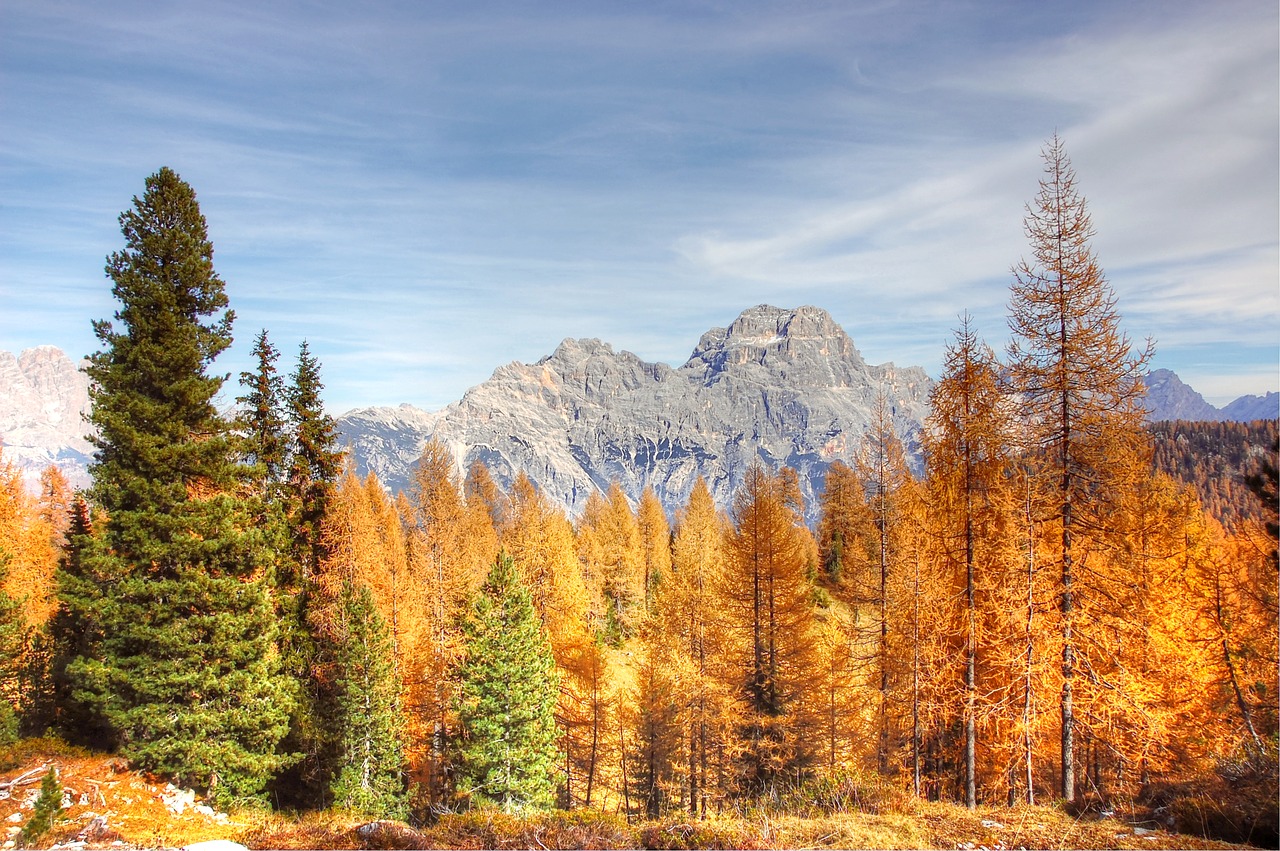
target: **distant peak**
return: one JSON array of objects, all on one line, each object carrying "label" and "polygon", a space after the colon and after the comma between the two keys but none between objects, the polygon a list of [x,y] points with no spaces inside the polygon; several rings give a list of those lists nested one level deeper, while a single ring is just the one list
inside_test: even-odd
[{"label": "distant peak", "polygon": [[812,306],[805,306],[789,309],[763,304],[745,310],[726,328],[714,328],[704,334],[685,366],[694,369],[702,368],[714,375],[733,365],[753,363],[764,365],[775,360],[793,361],[846,360],[861,366],[863,362],[852,341],[826,310]]},{"label": "distant peak", "polygon": [[542,360],[555,360],[566,361],[577,360],[584,356],[602,355],[613,356],[615,352],[611,345],[596,338],[564,338],[550,356]]}]

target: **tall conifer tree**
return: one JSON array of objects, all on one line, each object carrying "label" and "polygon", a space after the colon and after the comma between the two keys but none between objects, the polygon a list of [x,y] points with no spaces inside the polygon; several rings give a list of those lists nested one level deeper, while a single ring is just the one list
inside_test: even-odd
[{"label": "tall conifer tree", "polygon": [[715,594],[721,586],[721,573],[724,569],[725,529],[705,481],[699,477],[681,514],[673,545],[672,576],[661,593],[659,609],[666,623],[666,632],[676,641],[689,669],[686,696],[688,708],[685,719],[687,799],[690,814],[705,817],[710,793],[710,767],[718,744],[716,719],[719,700],[712,672],[724,638],[716,623],[718,604]]},{"label": "tall conifer tree", "polygon": [[286,417],[292,429],[292,443],[286,488],[288,519],[291,533],[293,554],[304,581],[315,575],[327,554],[322,533],[323,522],[337,481],[341,474],[343,454],[338,448],[337,428],[334,419],[324,412],[319,360],[311,354],[307,341],[303,341],[300,346],[296,368],[285,392]]},{"label": "tall conifer tree", "polygon": [[330,788],[334,805],[387,818],[406,818],[407,810],[405,760],[403,742],[404,721],[400,701],[400,681],[395,672],[391,642],[386,623],[375,606],[373,595],[368,586],[344,581],[338,601],[338,618],[329,637],[328,662],[333,667],[336,713],[334,728],[337,738],[337,771]]},{"label": "tall conifer tree", "polygon": [[1078,538],[1102,527],[1108,498],[1134,469],[1134,456],[1142,441],[1144,374],[1152,350],[1137,354],[1121,329],[1116,300],[1090,244],[1095,232],[1063,143],[1055,134],[1043,151],[1044,169],[1037,198],[1026,208],[1025,229],[1034,257],[1015,266],[1009,317],[1012,336],[1008,351],[1012,378],[1023,403],[1049,513],[1058,530],[1060,576],[1057,591],[1062,643],[1061,736],[1061,796],[1068,801],[1075,798],[1075,718],[1073,702],[1078,648]]},{"label": "tall conifer tree", "polygon": [[495,805],[510,813],[549,808],[555,800],[554,770],[561,760],[556,745],[555,712],[559,682],[547,635],[510,558],[504,555],[496,561],[482,589],[474,595],[464,621],[467,656],[461,668],[458,712],[461,731],[457,760],[458,788],[475,805]]},{"label": "tall conifer tree", "polygon": [[276,365],[280,354],[270,341],[266,330],[262,330],[256,338],[252,352],[256,360],[256,369],[251,372],[241,372],[240,382],[246,393],[236,399],[243,407],[239,425],[245,443],[244,450],[248,460],[255,465],[255,477],[260,481],[262,496],[270,496],[285,478],[289,438],[286,427],[284,407],[284,384]]},{"label": "tall conifer tree", "polygon": [[127,246],[109,257],[107,271],[121,306],[111,321],[93,323],[104,349],[90,358],[92,422],[96,428],[92,496],[108,517],[102,535],[88,538],[91,588],[76,603],[98,638],[92,656],[80,656],[67,667],[77,692],[112,729],[123,753],[142,768],[166,774],[209,791],[222,801],[258,794],[268,777],[286,761],[276,750],[287,724],[290,701],[279,671],[270,595],[269,554],[241,494],[244,476],[231,440],[231,426],[213,406],[223,378],[207,374],[212,361],[231,344],[232,311],[212,261],[213,250],[193,189],[166,167],[146,180],[146,190],[119,219]]},{"label": "tall conifer tree", "polygon": [[790,486],[786,472],[772,474],[757,462],[750,468],[733,504],[733,526],[726,538],[727,563],[718,596],[736,640],[746,681],[741,685],[745,708],[742,783],[753,793],[773,793],[779,781],[801,769],[811,757],[812,742],[806,742],[802,711],[808,676],[815,658],[815,621],[806,554],[812,545],[808,530],[804,527],[797,489]]},{"label": "tall conifer tree", "polygon": [[[1014,643],[1009,622],[986,624],[1013,608],[1013,600],[992,599],[992,589],[1005,590],[1012,586],[1016,553],[1010,546],[1015,535],[1015,502],[1011,489],[1010,420],[994,354],[978,337],[967,314],[944,355],[944,374],[930,395],[932,411],[926,443],[932,523],[942,567],[951,574],[952,587],[959,589],[960,604],[954,624],[934,624],[935,628],[955,630],[952,640],[963,659],[961,718],[963,733],[963,793],[966,807],[976,807],[977,793],[979,704],[983,696],[996,692],[996,687],[979,688],[979,668],[990,669],[988,642],[1006,645]],[[989,706],[984,715],[994,714]]]}]

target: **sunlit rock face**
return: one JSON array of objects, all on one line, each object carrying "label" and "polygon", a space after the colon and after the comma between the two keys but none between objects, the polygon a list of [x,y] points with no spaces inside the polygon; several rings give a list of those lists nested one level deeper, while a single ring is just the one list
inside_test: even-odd
[{"label": "sunlit rock face", "polygon": [[[350,449],[361,475],[373,471],[393,493],[408,488],[411,470],[433,434],[451,451],[461,471],[475,459],[485,462],[498,483],[508,488],[521,471],[551,497],[576,513],[592,490],[605,488],[615,478],[633,499],[650,484],[671,512],[684,504],[698,475],[705,476],[720,506],[725,507],[751,462],[757,458],[772,466],[786,464],[798,470],[811,521],[827,466],[837,458],[849,462],[856,457],[882,391],[911,463],[920,468],[920,435],[932,382],[920,368],[866,364],[848,335],[825,311],[811,306],[788,310],[763,305],[746,310],[727,327],[706,331],[683,367],[648,362],[595,339],[565,340],[553,353],[534,364],[509,363],[447,408],[432,413],[407,405],[359,409],[339,418],[342,446]],[[0,351],[0,457],[19,468],[29,489],[36,492],[41,471],[51,464],[59,465],[75,487],[87,486],[89,383],[79,364],[53,346],[40,346],[16,354]],[[1246,396],[1219,410],[1168,370],[1154,370],[1147,379],[1149,419],[1248,420],[1280,417],[1280,395]]]},{"label": "sunlit rock face", "polygon": [[684,504],[698,476],[705,477],[717,501],[725,507],[753,460],[796,468],[812,519],[827,467],[836,459],[853,462],[882,392],[897,430],[918,467],[920,429],[927,412],[931,381],[921,368],[867,365],[846,333],[825,311],[810,306],[790,310],[761,305],[743,312],[731,325],[706,332],[681,368],[646,361],[597,340],[565,340],[551,355],[533,364],[509,363],[444,410],[430,416],[407,407],[367,409],[341,417],[339,424],[361,470],[374,470],[392,491],[407,488],[412,461],[432,436],[450,449],[461,469],[474,460],[484,461],[499,484],[508,486],[522,471],[546,494],[576,513],[592,490],[605,488],[615,479],[633,499],[649,484],[671,512]]},{"label": "sunlit rock face", "polygon": [[18,356],[0,350],[0,458],[20,469],[28,489],[36,491],[41,471],[51,464],[59,466],[74,487],[82,487],[88,484],[87,465],[93,452],[87,437],[91,429],[83,418],[89,409],[88,378],[76,364],[55,346],[40,346],[25,350]]}]

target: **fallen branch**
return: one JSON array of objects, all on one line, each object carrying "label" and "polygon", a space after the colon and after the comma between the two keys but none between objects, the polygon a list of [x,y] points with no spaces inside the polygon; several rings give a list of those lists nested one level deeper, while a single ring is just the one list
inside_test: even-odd
[{"label": "fallen branch", "polygon": [[42,766],[33,769],[9,781],[0,782],[0,800],[7,799],[11,794],[13,789],[20,786],[31,784],[42,779],[44,774],[50,769],[52,763],[47,763]]}]

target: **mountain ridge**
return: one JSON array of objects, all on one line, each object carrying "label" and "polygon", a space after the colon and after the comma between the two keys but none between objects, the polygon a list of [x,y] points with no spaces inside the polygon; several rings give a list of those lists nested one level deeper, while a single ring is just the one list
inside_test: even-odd
[{"label": "mountain ridge", "polygon": [[[919,436],[933,383],[921,367],[868,366],[846,333],[823,309],[807,306],[790,310],[762,305],[746,310],[729,325],[704,333],[681,368],[647,361],[595,339],[565,339],[553,353],[532,364],[513,362],[497,368],[490,379],[472,388],[417,431],[417,449],[433,437],[450,451],[461,470],[474,461],[484,462],[500,485],[508,486],[521,471],[552,498],[576,513],[591,492],[617,480],[630,498],[637,499],[645,486],[652,486],[669,509],[683,504],[699,474],[706,479],[714,497],[723,506],[753,460],[796,467],[807,502],[814,510],[827,465],[838,458],[850,462],[880,388],[885,390],[897,431],[919,466]],[[393,492],[407,486],[411,468],[402,463],[414,453],[399,445],[394,461],[376,450],[386,428],[369,428],[390,415],[384,407],[348,412],[338,423],[361,472],[374,471]]]},{"label": "mountain ridge", "polygon": [[[434,412],[406,404],[353,409],[336,418],[344,448],[350,446],[359,473],[373,472],[393,493],[406,487],[425,440],[435,436],[451,453],[461,471],[472,461],[483,461],[504,487],[522,472],[571,512],[581,507],[589,493],[617,479],[632,499],[651,484],[671,511],[684,503],[696,477],[704,474],[722,507],[753,459],[796,467],[812,517],[825,469],[836,459],[852,461],[881,388],[917,472],[921,466],[919,438],[933,381],[922,368],[867,364],[851,338],[825,310],[810,306],[789,309],[760,305],[745,310],[729,324],[703,332],[681,367],[649,361],[595,338],[566,338],[551,353],[530,364],[515,361],[496,367],[489,379],[468,389],[458,400]],[[87,439],[88,379],[73,361],[54,346],[39,346],[16,355],[0,351],[0,440],[5,460],[16,463],[33,492],[46,465],[59,464],[75,486],[85,486],[93,448]],[[1167,369],[1148,375],[1148,420],[1244,420],[1280,418],[1280,393],[1241,397],[1219,410]]]}]

